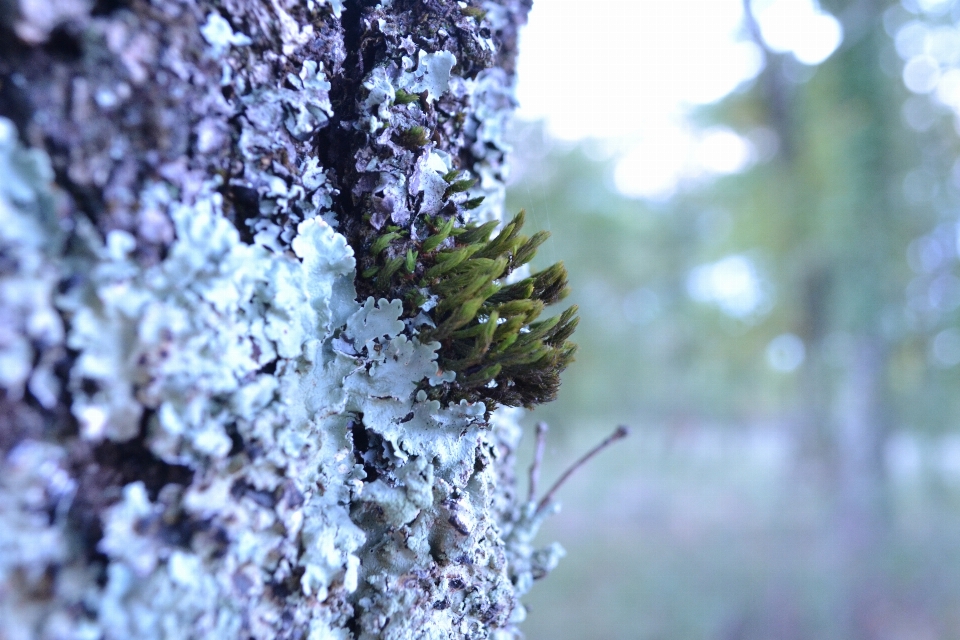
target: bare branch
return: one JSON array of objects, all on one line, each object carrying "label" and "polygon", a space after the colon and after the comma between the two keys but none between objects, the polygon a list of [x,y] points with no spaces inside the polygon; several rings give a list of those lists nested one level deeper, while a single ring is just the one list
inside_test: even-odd
[{"label": "bare branch", "polygon": [[554,495],[563,484],[580,468],[601,451],[613,443],[624,438],[629,435],[630,429],[624,425],[619,425],[613,433],[579,459],[565,471],[549,490],[537,506],[535,513],[538,513],[545,509],[552,501]]},{"label": "bare branch", "polygon": [[546,441],[546,434],[548,430],[548,425],[542,421],[536,425],[536,445],[534,458],[529,471],[529,491],[528,502],[534,502],[537,492],[541,467]]}]

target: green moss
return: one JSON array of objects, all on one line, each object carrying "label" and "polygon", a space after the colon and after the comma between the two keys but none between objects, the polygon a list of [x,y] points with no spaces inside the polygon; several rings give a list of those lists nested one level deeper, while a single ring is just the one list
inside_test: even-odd
[{"label": "green moss", "polygon": [[419,96],[416,94],[408,92],[402,89],[397,89],[395,93],[394,104],[397,105],[403,105],[415,102],[419,100]]},{"label": "green moss", "polygon": [[471,210],[475,209],[484,201],[485,197],[484,196],[480,196],[475,198],[470,199],[463,203],[463,208],[466,210]]},{"label": "green moss", "polygon": [[396,294],[407,302],[407,315],[419,314],[419,306],[431,296],[438,298],[435,306],[427,312],[435,326],[421,331],[420,341],[440,341],[439,361],[442,368],[457,373],[456,381],[428,391],[443,399],[481,401],[517,406],[531,406],[555,399],[562,371],[572,360],[577,347],[568,340],[577,324],[576,306],[545,320],[538,319],[546,307],[563,299],[569,293],[565,269],[561,262],[510,285],[503,282],[514,271],[529,262],[550,234],[541,231],[530,237],[520,234],[525,218],[523,210],[493,236],[497,222],[455,228],[454,218],[426,220],[429,228],[416,250],[395,232],[388,232],[373,241],[370,252],[381,263],[364,271],[364,277],[376,277],[376,288]]},{"label": "green moss", "polygon": [[473,18],[477,20],[482,20],[486,16],[487,12],[486,10],[476,7],[468,6],[461,9],[462,13],[467,16]]},{"label": "green moss", "polygon": [[384,250],[389,244],[393,240],[401,236],[401,234],[397,232],[389,232],[380,236],[376,239],[371,247],[371,254],[375,256]]},{"label": "green moss", "polygon": [[426,145],[429,140],[429,135],[425,128],[415,125],[399,133],[399,143],[408,149],[415,150]]},{"label": "green moss", "polygon": [[448,197],[456,193],[460,193],[468,190],[476,184],[476,179],[461,179],[453,182],[448,186],[444,193],[444,197]]}]

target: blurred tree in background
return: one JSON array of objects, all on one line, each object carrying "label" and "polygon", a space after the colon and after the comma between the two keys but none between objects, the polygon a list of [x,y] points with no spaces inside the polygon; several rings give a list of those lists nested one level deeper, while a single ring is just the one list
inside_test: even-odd
[{"label": "blurred tree in background", "polygon": [[[516,144],[521,171],[511,196],[513,209],[525,205],[534,220],[554,233],[554,248],[541,259],[567,261],[576,302],[583,311],[578,362],[567,371],[560,401],[537,412],[564,433],[622,422],[638,424],[649,442],[621,455],[623,478],[608,469],[599,484],[639,495],[658,487],[674,499],[683,492],[660,486],[667,482],[704,483],[706,476],[676,480],[682,466],[650,455],[650,440],[674,442],[719,431],[743,445],[745,434],[766,433],[786,452],[784,486],[751,507],[763,521],[761,537],[741,511],[730,513],[733,547],[723,547],[717,527],[697,550],[706,556],[662,571],[693,571],[687,578],[657,574],[660,559],[646,557],[658,540],[664,557],[681,550],[666,514],[646,520],[623,508],[620,535],[650,542],[634,546],[636,566],[615,562],[627,593],[638,593],[631,614],[660,620],[612,627],[615,637],[820,638],[959,638],[960,619],[946,612],[960,605],[960,571],[950,527],[956,527],[957,434],[960,421],[957,251],[960,196],[956,109],[960,108],[960,7],[954,2],[823,1],[822,6],[842,22],[845,40],[835,54],[816,68],[767,47],[746,0],[744,31],[765,51],[765,69],[748,87],[695,114],[700,126],[730,128],[752,143],[753,163],[741,173],[685,186],[675,197],[659,202],[628,199],[615,191],[612,159],[596,146],[563,147],[533,126],[519,130]],[[696,596],[717,591],[694,574],[717,570],[719,583],[745,569],[726,567],[717,556],[754,543],[768,546],[745,559],[763,579],[726,591],[713,609]],[[642,590],[646,582],[682,581],[674,600]],[[746,485],[709,476],[731,492],[751,491]],[[782,554],[795,554],[809,565],[794,571]],[[789,531],[802,532],[810,546],[790,543]],[[737,602],[760,599],[762,614]],[[577,569],[604,566],[600,555]]]}]

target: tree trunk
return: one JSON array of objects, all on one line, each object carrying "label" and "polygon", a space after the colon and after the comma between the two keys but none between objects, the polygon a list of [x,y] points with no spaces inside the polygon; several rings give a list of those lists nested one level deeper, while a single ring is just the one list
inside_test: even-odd
[{"label": "tree trunk", "polygon": [[510,638],[524,614],[517,598],[555,563],[558,552],[530,547],[539,516],[514,496],[513,452],[520,434],[515,422],[489,399],[500,377],[471,395],[441,365],[449,341],[429,341],[430,305],[414,318],[389,276],[357,276],[384,270],[371,243],[394,232],[422,249],[398,254],[412,277],[423,270],[424,225],[499,219],[502,210],[506,122],[510,115],[517,28],[524,23],[530,0],[485,0],[481,6],[435,0],[383,0],[382,4],[316,0],[5,0],[0,53],[0,404],[0,639],[40,638]]}]

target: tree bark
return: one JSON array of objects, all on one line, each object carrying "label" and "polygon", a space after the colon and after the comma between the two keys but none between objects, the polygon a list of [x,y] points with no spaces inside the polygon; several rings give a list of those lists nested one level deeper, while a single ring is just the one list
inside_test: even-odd
[{"label": "tree bark", "polygon": [[[535,550],[530,543],[543,514],[516,498],[512,460],[520,431],[507,410],[439,395],[451,379],[438,365],[439,343],[418,340],[421,323],[356,268],[368,264],[371,242],[393,227],[415,236],[428,217],[445,215],[460,225],[501,217],[517,30],[525,20],[530,0],[345,2],[330,0],[5,0],[0,9],[0,388],[0,638],[517,638],[521,595],[556,563],[559,549]],[[451,195],[450,176],[458,170],[478,181]]]}]

